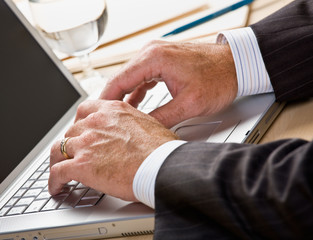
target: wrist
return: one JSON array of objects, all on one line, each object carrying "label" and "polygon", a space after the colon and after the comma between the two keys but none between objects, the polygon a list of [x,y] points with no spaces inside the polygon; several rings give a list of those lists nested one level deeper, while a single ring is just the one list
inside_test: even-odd
[{"label": "wrist", "polygon": [[148,156],[138,169],[134,178],[133,185],[133,192],[137,200],[154,209],[155,204],[154,195],[155,187],[155,183],[157,176],[158,172],[166,158],[177,148],[181,145],[187,143],[184,141],[178,140],[175,140],[165,143],[159,147]]},{"label": "wrist", "polygon": [[214,75],[217,81],[218,87],[216,90],[216,99],[220,99],[216,103],[217,111],[219,111],[233,102],[237,96],[238,90],[238,84],[237,77],[236,68],[231,48],[228,44],[216,44],[215,48],[215,52],[213,52],[213,57],[219,58],[216,61],[217,65],[213,67],[215,72]]},{"label": "wrist", "polygon": [[235,63],[230,45],[228,44],[223,44],[225,45],[221,45],[223,49],[222,56],[224,60],[223,62],[226,75],[225,77],[229,95],[229,102],[231,102],[237,97],[238,89],[238,85],[236,68]]},{"label": "wrist", "polygon": [[235,64],[237,80],[238,89],[237,96],[243,96],[257,94],[261,93],[272,92],[273,90],[263,59],[263,58],[258,45],[258,42],[254,33],[250,27],[246,27],[228,31],[224,31],[219,34],[217,38],[217,43],[228,45],[230,47]]}]

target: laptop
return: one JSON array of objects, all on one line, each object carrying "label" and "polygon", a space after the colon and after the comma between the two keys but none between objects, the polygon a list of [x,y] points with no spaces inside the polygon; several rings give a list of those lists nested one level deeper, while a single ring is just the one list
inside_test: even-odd
[{"label": "laptop", "polygon": [[[183,140],[190,141],[201,141],[223,143],[229,142],[244,143],[248,143],[253,144],[258,143],[286,104],[283,102],[276,102],[274,93],[268,93],[266,94],[262,94],[237,98],[228,108],[211,116],[198,117],[189,119],[178,124],[171,129],[174,132]],[[153,90],[148,94],[147,94],[138,108],[142,111],[148,113],[170,101],[172,98],[166,87],[165,82],[159,82]]]},{"label": "laptop", "polygon": [[[0,123],[1,139],[0,202],[0,239],[44,239],[48,240],[57,239],[94,239],[152,234],[154,227],[154,211],[148,207],[140,203],[127,202],[96,191],[74,181],[70,182],[59,196],[49,196],[47,189],[47,180],[49,176],[49,155],[52,144],[58,139],[63,138],[64,134],[73,122],[78,104],[85,100],[88,96],[58,59],[33,27],[28,23],[11,0],[0,1],[0,29],[2,36],[0,40],[0,80],[0,108],[1,112]],[[241,98],[226,110],[213,116],[190,119],[175,126],[172,130],[178,134],[183,139],[191,141],[240,142],[257,142],[281,110],[284,104],[275,102],[274,94],[266,94],[253,97]],[[147,112],[168,102],[171,98],[164,84],[160,83],[144,100],[138,109]]]},{"label": "laptop", "polygon": [[73,121],[78,104],[87,98],[87,94],[83,91],[72,76],[62,65],[36,31],[24,18],[11,0],[0,1],[0,29],[1,33],[0,46],[0,84],[0,107],[1,111],[0,124],[1,139],[0,202],[0,239],[92,239],[110,237],[127,236],[152,233],[154,226],[154,211],[148,207],[138,203],[126,202],[98,192],[79,183],[72,182],[67,186],[68,198],[65,193],[55,197],[48,196],[47,187],[47,179],[49,175],[49,154],[51,146],[57,139],[61,139]]}]

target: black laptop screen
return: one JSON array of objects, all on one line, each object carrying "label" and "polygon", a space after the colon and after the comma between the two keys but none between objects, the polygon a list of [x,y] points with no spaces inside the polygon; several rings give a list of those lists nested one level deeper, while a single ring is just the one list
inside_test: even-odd
[{"label": "black laptop screen", "polygon": [[80,98],[80,94],[75,90],[58,68],[14,14],[9,8],[4,1],[0,1],[0,106],[0,159],[1,163],[0,176],[0,184],[7,176],[47,133],[74,103]]}]

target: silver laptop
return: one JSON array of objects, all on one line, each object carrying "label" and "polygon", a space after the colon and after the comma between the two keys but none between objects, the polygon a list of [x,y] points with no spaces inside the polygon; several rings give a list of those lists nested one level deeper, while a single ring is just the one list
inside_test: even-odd
[{"label": "silver laptop", "polygon": [[[2,36],[0,40],[0,74],[1,78],[0,97],[1,164],[0,177],[0,239],[92,239],[123,236],[130,236],[153,233],[154,223],[154,214],[153,210],[139,203],[126,202],[98,192],[74,181],[70,182],[58,196],[49,196],[47,189],[47,180],[49,176],[49,155],[52,144],[58,139],[62,138],[65,132],[73,122],[77,105],[84,100],[87,96],[63,65],[54,55],[37,33],[28,23],[17,9],[11,0],[0,1],[0,29]],[[191,119],[179,124],[172,129],[183,139],[191,141],[240,142],[257,142],[281,110],[284,104],[275,103],[273,93],[258,96],[238,99],[230,108],[214,116]],[[168,102],[171,98],[164,85],[160,83],[144,100],[138,109],[147,112]]]},{"label": "silver laptop", "polygon": [[[258,143],[262,137],[282,110],[285,104],[284,102],[276,102],[274,93],[269,93],[252,96],[237,98],[231,106],[220,112],[212,116],[206,117],[198,117],[187,120],[176,125],[171,129],[182,139],[188,141],[200,141],[224,143],[226,142],[247,143]],[[160,82],[143,100],[138,108],[142,111],[148,113],[154,109],[163,105],[172,99],[172,98],[166,87],[165,83]]]},{"label": "silver laptop", "polygon": [[51,146],[57,139],[61,139],[65,132],[73,121],[77,105],[84,100],[87,96],[70,74],[56,58],[37,33],[28,23],[17,9],[11,0],[0,1],[0,30],[1,34],[0,43],[0,108],[1,112],[0,121],[1,142],[0,199],[0,239],[91,239],[152,233],[154,225],[154,211],[142,204],[127,202],[103,194],[74,181],[69,183],[60,195],[52,197],[47,192],[47,181],[49,174],[49,155]]}]

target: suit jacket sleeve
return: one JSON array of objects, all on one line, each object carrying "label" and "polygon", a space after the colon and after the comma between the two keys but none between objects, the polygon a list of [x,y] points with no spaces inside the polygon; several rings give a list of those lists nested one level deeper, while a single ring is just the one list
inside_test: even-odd
[{"label": "suit jacket sleeve", "polygon": [[266,68],[269,74],[276,96],[279,101],[287,101],[310,97],[313,95],[313,1],[309,0],[295,0],[295,1],[261,21],[251,26],[256,36]]},{"label": "suit jacket sleeve", "polygon": [[[159,172],[156,183],[155,194],[156,216],[155,239],[305,239],[313,239],[313,159],[313,143],[299,140],[278,141],[263,145],[220,144],[200,143],[187,143],[176,150],[166,159]],[[251,26],[256,35],[277,99],[284,101],[294,100],[313,96],[313,1],[296,0],[276,13],[258,23]]]},{"label": "suit jacket sleeve", "polygon": [[156,198],[155,203],[156,214],[155,219],[155,239],[285,239],[313,239],[313,163],[312,159],[313,153],[313,143],[300,140],[285,140],[262,145],[227,144],[199,143],[194,142],[183,145],[173,152],[164,163],[157,177],[155,193]]}]

